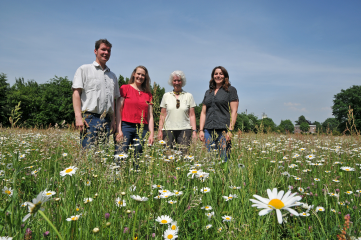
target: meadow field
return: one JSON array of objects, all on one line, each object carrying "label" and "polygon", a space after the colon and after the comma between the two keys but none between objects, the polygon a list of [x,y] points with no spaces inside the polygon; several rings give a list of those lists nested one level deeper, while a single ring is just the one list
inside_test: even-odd
[{"label": "meadow field", "polygon": [[[153,146],[144,145],[144,153],[135,160],[131,149],[128,155],[117,156],[118,162],[113,161],[113,145],[85,152],[80,149],[78,132],[51,128],[47,130],[29,129],[0,129],[0,173],[1,181],[0,214],[0,238],[7,236],[16,239],[173,239],[277,239],[356,239],[361,236],[360,210],[361,206],[361,176],[360,172],[361,142],[360,136],[295,135],[238,133],[234,135],[231,156],[226,164],[219,159],[217,151],[207,152],[202,142],[196,142],[191,145],[189,155],[182,155],[178,151],[166,149],[162,143],[157,141]],[[286,209],[289,203],[281,196],[290,190],[295,204]],[[263,202],[270,208],[261,211],[253,205],[252,199]]]}]

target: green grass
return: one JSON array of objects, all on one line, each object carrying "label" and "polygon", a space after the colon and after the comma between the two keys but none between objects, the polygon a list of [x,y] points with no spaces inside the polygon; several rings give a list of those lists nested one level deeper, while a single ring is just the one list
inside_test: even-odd
[{"label": "green grass", "polygon": [[[189,150],[195,160],[188,160],[176,154],[170,162],[165,161],[165,148],[157,143],[151,147],[146,146],[143,154],[138,161],[138,170],[134,166],[135,159],[129,157],[120,163],[119,168],[113,170],[113,146],[107,151],[98,150],[86,154],[80,149],[78,132],[54,129],[46,130],[0,129],[0,150],[1,190],[6,186],[14,190],[12,196],[0,193],[0,236],[11,236],[15,239],[24,239],[27,227],[32,230],[31,239],[43,239],[43,232],[50,231],[48,239],[58,239],[55,231],[39,213],[23,223],[22,219],[28,212],[28,207],[21,207],[22,202],[29,202],[45,189],[57,192],[49,201],[43,204],[45,214],[64,239],[132,239],[133,235],[140,239],[164,239],[163,232],[168,228],[154,220],[159,216],[167,215],[177,222],[179,239],[273,239],[274,230],[274,211],[264,216],[258,216],[259,210],[253,207],[250,200],[254,194],[267,198],[267,188],[288,191],[289,186],[293,187],[292,192],[299,192],[298,187],[305,189],[301,202],[324,207],[325,212],[315,212],[315,208],[309,211],[310,217],[293,217],[286,211],[282,211],[284,222],[277,225],[278,237],[286,239],[335,239],[344,225],[344,215],[350,214],[352,224],[346,231],[348,236],[361,237],[360,209],[361,205],[360,194],[355,191],[361,190],[360,160],[361,144],[359,136],[345,136],[341,137],[323,136],[256,134],[240,134],[233,139],[233,147],[230,159],[226,165],[217,156],[216,152],[208,153],[201,142],[194,143]],[[183,191],[183,195],[162,199],[154,199],[158,194],[158,189],[152,189],[153,184],[163,185],[163,189]],[[187,176],[191,167],[201,163],[200,169],[209,174],[209,178],[201,181],[195,177]],[[62,177],[59,173],[71,165],[79,168],[74,175]],[[126,201],[126,207],[117,207],[114,200],[118,197]],[[144,202],[135,201],[130,195],[139,195],[150,199]],[[227,202],[221,197],[235,194],[239,197]],[[307,157],[311,153],[316,157],[309,161],[323,165],[309,165]],[[352,167],[355,171],[347,172],[340,169],[341,165]],[[65,220],[81,213],[81,217],[76,221],[69,222]],[[222,216],[227,215],[233,217],[231,222],[223,222]],[[307,211],[301,206],[293,208],[299,213]],[[328,196],[328,192],[338,193],[340,198]],[[207,205],[213,207],[210,212],[200,208]],[[205,214],[213,211],[215,215],[209,220]],[[206,193],[199,192],[204,187],[210,188],[210,192]],[[84,203],[84,198],[93,198],[92,202]],[[280,174],[287,171],[290,177]],[[212,228],[206,229],[207,224],[212,224]],[[231,190],[230,186],[242,187]],[[295,180],[293,176],[300,177],[300,181]],[[169,205],[169,200],[178,201]],[[109,213],[109,219],[105,218],[105,213]],[[292,158],[297,152],[300,157]],[[93,228],[100,228],[95,234]],[[345,191],[353,191],[349,196]],[[134,192],[129,188],[136,186]],[[294,163],[297,167],[289,168]],[[85,185],[89,179],[90,186]],[[35,170],[39,171],[35,174],[31,174]],[[340,182],[332,182],[336,178]]]}]

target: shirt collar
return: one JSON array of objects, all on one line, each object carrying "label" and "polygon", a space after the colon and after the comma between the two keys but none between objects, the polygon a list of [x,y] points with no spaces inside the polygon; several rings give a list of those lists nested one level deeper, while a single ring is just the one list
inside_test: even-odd
[{"label": "shirt collar", "polygon": [[[94,61],[93,64],[96,68],[98,68],[102,69],[102,68],[98,62]],[[110,69],[106,66],[105,65],[105,70],[103,71],[110,71]]]},{"label": "shirt collar", "polygon": [[[178,95],[182,95],[186,93],[186,91],[182,90],[182,92]],[[170,92],[174,97],[175,95],[173,91]]]}]

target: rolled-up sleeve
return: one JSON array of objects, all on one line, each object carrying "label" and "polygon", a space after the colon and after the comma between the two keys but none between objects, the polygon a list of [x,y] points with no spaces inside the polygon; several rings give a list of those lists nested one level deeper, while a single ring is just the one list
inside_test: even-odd
[{"label": "rolled-up sleeve", "polygon": [[232,101],[238,101],[238,96],[236,88],[232,87],[230,87],[230,97],[229,101],[231,102]]},{"label": "rolled-up sleeve", "polygon": [[72,89],[76,89],[79,88],[83,89],[84,85],[83,82],[83,78],[82,74],[83,72],[81,67],[79,67],[76,72],[73,79]]}]

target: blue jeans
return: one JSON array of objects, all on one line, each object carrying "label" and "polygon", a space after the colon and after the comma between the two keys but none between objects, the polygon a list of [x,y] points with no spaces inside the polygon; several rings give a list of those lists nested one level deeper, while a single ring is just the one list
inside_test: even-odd
[{"label": "blue jeans", "polygon": [[226,129],[204,129],[205,144],[209,152],[212,148],[213,146],[213,149],[217,149],[218,151],[219,156],[224,159],[224,162],[227,162],[228,159],[230,154],[231,142],[227,142],[226,140],[226,136],[225,135],[227,131]]},{"label": "blue jeans", "polygon": [[110,128],[111,122],[110,117],[101,118],[99,114],[89,113],[85,113],[84,115],[86,123],[87,123],[89,127],[85,127],[84,132],[83,130],[80,134],[80,141],[83,148],[84,149],[88,149],[97,145],[100,143],[104,144],[109,142]]},{"label": "blue jeans", "polygon": [[[134,146],[135,153],[142,153],[142,145],[139,140],[140,139],[138,133],[138,132],[140,128],[140,124],[126,122],[122,121],[121,125],[124,138],[124,140],[122,144],[118,143],[120,142],[115,142],[115,151],[114,155],[119,154],[122,152],[127,152],[130,144]],[[148,125],[144,124],[143,129],[142,137],[143,139],[148,131]],[[145,141],[145,144],[147,144],[147,141]],[[136,140],[133,139],[138,139]]]}]

